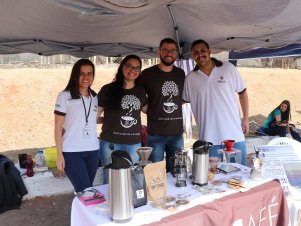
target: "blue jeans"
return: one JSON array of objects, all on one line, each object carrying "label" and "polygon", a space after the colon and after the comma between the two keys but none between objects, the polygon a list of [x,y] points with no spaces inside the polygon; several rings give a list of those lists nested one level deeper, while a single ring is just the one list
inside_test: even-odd
[{"label": "blue jeans", "polygon": [[[141,143],[133,144],[119,144],[108,142],[104,140],[100,140],[100,160],[103,166],[110,164],[110,160],[111,154],[114,150],[122,150],[127,152],[130,156],[134,165],[136,163],[139,161],[139,156],[136,151],[137,148],[141,147]],[[107,184],[109,179],[109,171],[108,169],[104,169],[104,184]]]},{"label": "blue jeans", "polygon": [[[233,148],[240,150],[241,150],[241,164],[246,166],[247,164],[247,150],[245,141],[241,142],[235,142]],[[219,158],[223,159],[223,155],[222,154],[218,154],[218,150],[223,148],[223,146],[221,145],[213,145],[209,151],[209,156],[219,157]],[[231,162],[234,162],[234,158],[233,159],[232,157]]]},{"label": "blue jeans", "polygon": [[147,135],[147,144],[148,146],[153,148],[152,152],[150,156],[150,161],[155,162],[162,161],[164,158],[164,150],[166,154],[165,158],[166,160],[166,172],[170,172],[171,168],[170,163],[170,158],[173,157],[176,151],[179,150],[184,147],[184,143],[183,136],[181,133],[180,135],[168,136],[161,135],[157,135],[151,136],[152,135]]},{"label": "blue jeans", "polygon": [[73,152],[63,152],[63,154],[65,161],[65,172],[72,184],[76,192],[80,192],[87,188],[92,186],[95,177],[99,162],[99,150],[93,150],[95,151]]},{"label": "blue jeans", "polygon": [[298,132],[296,132],[291,129],[291,131],[290,129],[291,135],[293,139],[298,141],[301,142],[301,138]]},{"label": "blue jeans", "polygon": [[281,137],[286,137],[286,132],[287,134],[286,127],[287,126],[275,126],[277,127],[273,127],[263,128],[264,133],[269,134],[267,135],[274,136],[279,135]]}]

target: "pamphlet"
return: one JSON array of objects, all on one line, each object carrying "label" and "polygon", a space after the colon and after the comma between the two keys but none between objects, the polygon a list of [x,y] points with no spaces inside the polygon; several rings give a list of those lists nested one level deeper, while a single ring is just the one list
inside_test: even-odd
[{"label": "pamphlet", "polygon": [[298,147],[294,147],[290,145],[261,145],[254,148],[264,156],[263,169],[263,177],[266,178],[278,179],[280,182],[285,193],[287,199],[292,199],[301,198],[300,193],[301,195],[301,169],[300,167],[301,163],[301,159]]},{"label": "pamphlet", "polygon": [[103,194],[96,189],[95,188],[91,188],[82,192],[78,192],[77,195],[77,196],[82,203],[86,206],[92,205],[94,204],[98,204],[106,201]]}]

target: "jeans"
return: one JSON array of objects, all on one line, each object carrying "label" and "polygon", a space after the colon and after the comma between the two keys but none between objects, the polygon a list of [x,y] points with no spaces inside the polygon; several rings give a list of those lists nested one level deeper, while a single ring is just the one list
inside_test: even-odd
[{"label": "jeans", "polygon": [[277,127],[273,127],[263,128],[264,133],[269,134],[267,135],[274,136],[279,135],[281,137],[286,137],[286,132],[287,134],[286,127],[287,126],[275,126]]},{"label": "jeans", "polygon": [[[233,148],[240,150],[241,150],[241,164],[246,166],[247,164],[247,155],[246,142],[244,141],[240,142],[235,142]],[[218,154],[218,150],[223,148],[223,146],[221,145],[213,145],[209,151],[209,156],[215,157],[219,157],[219,158],[223,159],[223,155],[222,154]],[[235,158],[231,158],[230,162],[235,162],[234,159]]]},{"label": "jeans", "polygon": [[298,132],[297,132],[292,129],[291,128],[290,132],[293,139],[298,141],[301,142],[301,138]]},{"label": "jeans", "polygon": [[66,174],[71,182],[76,192],[80,192],[89,187],[92,187],[93,183],[95,177],[99,162],[99,150],[93,150],[95,151],[73,152],[63,152],[63,154],[65,161],[65,170]]},{"label": "jeans", "polygon": [[[127,152],[130,156],[134,165],[136,163],[139,161],[139,156],[136,151],[137,148],[141,147],[141,143],[133,144],[119,144],[108,142],[104,140],[100,140],[100,160],[102,164],[102,166],[106,166],[106,165],[110,164],[110,160],[111,154],[114,150],[122,150]],[[108,184],[109,180],[109,171],[108,169],[104,169],[104,184]]]},{"label": "jeans", "polygon": [[176,151],[179,150],[184,147],[184,143],[183,136],[181,133],[180,135],[168,136],[161,135],[157,135],[151,136],[152,135],[147,135],[147,144],[148,146],[153,148],[152,152],[150,156],[150,161],[155,162],[162,161],[164,158],[164,150],[166,154],[165,158],[166,160],[166,172],[170,172],[171,168],[170,163],[170,158],[173,157]]}]

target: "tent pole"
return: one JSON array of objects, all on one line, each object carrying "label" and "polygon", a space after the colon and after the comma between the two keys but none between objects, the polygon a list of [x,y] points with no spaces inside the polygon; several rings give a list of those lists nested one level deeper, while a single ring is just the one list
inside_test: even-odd
[{"label": "tent pole", "polygon": [[179,55],[178,53],[180,60],[182,57],[182,48],[180,42],[181,44],[181,40],[180,40],[178,28],[176,24],[174,16],[172,11],[172,7],[171,4],[168,4],[167,7],[171,17],[174,27],[176,37],[176,41],[178,46],[179,51]]}]

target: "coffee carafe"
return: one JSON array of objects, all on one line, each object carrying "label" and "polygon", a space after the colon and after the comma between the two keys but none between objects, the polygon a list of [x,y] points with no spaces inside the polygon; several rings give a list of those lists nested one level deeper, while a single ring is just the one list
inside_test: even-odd
[{"label": "coffee carafe", "polygon": [[105,167],[109,168],[109,212],[110,216],[114,222],[119,223],[129,222],[132,218],[134,213],[134,207],[132,199],[131,171],[132,161],[130,155],[125,151],[118,150],[112,152],[111,157],[111,164]]},{"label": "coffee carafe", "polygon": [[208,184],[208,176],[209,156],[209,151],[213,144],[209,142],[202,140],[197,140],[193,145],[193,156],[192,177],[192,184],[197,184],[195,185],[203,186]]}]

